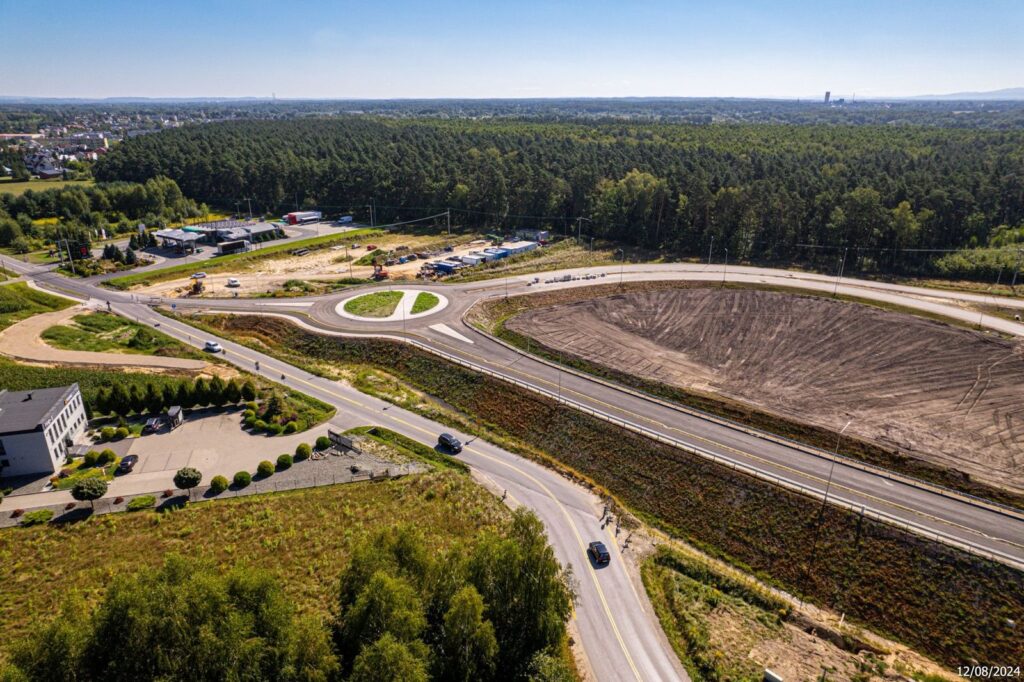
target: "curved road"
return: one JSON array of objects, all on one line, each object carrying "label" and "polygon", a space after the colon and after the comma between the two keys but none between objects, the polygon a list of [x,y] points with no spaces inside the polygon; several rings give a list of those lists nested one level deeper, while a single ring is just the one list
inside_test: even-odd
[{"label": "curved road", "polygon": [[[1009,334],[1024,336],[1024,324],[960,308],[959,303],[994,303],[1024,310],[1024,301],[882,283],[761,268],[676,264],[591,268],[539,274],[540,284],[532,284],[533,275],[458,285],[409,285],[402,288],[443,291],[451,303],[441,312],[415,319],[366,322],[341,318],[334,307],[356,290],[328,297],[267,301],[247,299],[173,300],[179,310],[208,310],[285,315],[306,326],[332,334],[386,336],[411,341],[426,349],[560,399],[658,439],[743,467],[765,478],[821,496],[831,477],[830,500],[1019,567],[1024,566],[1024,515],[913,481],[714,419],[581,374],[566,371],[507,346],[465,324],[461,318],[474,303],[486,298],[564,287],[634,281],[683,279],[758,283],[842,293],[936,313]],[[465,457],[475,471],[541,515],[560,560],[575,567],[580,597],[576,615],[582,646],[599,679],[686,679],[656,622],[641,586],[614,560],[609,568],[594,570],[585,559],[585,543],[596,538],[619,550],[610,528],[601,528],[601,505],[595,497],[548,470],[477,439],[467,447]],[[428,443],[442,427],[334,382],[315,377],[222,339],[228,359],[250,370],[257,358],[265,375],[288,382],[340,408],[338,413],[361,423],[376,423]],[[153,312],[147,304],[172,303],[99,288],[95,280],[71,280],[17,263],[7,264],[46,288],[115,302],[115,309],[183,339],[209,336]],[[544,280],[587,273],[604,277],[545,284]]]}]

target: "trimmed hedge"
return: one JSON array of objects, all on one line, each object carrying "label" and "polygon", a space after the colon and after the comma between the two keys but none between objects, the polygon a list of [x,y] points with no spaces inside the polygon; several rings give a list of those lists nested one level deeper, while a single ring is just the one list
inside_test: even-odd
[{"label": "trimmed hedge", "polygon": [[220,494],[229,488],[229,482],[227,478],[221,475],[217,475],[211,479],[210,488],[215,494]]},{"label": "trimmed hedge", "polygon": [[239,488],[244,488],[251,484],[252,478],[251,473],[244,471],[238,471],[233,478],[233,485]]}]

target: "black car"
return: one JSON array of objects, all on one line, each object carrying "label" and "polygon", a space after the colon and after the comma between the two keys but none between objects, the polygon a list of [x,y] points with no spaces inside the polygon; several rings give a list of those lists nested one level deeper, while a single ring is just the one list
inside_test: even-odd
[{"label": "black car", "polygon": [[450,434],[444,433],[438,437],[438,445],[442,448],[456,454],[462,451],[462,443],[456,438]]},{"label": "black car", "polygon": [[140,458],[136,455],[126,455],[120,462],[117,468],[117,472],[121,474],[126,474],[131,472]]},{"label": "black car", "polygon": [[596,565],[605,565],[610,563],[610,554],[605,546],[602,542],[597,541],[589,543],[587,552]]}]

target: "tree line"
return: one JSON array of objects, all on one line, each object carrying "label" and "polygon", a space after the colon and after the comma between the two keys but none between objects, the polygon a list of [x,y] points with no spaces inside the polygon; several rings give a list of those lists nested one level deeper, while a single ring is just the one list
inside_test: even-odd
[{"label": "tree line", "polygon": [[584,234],[680,256],[728,256],[733,260],[833,262],[845,248],[856,265],[883,271],[900,266],[896,256],[910,249],[935,251],[985,245],[992,234],[1024,223],[1024,132],[906,126],[741,124],[729,125],[403,120],[354,117],[281,121],[241,121],[186,127],[129,140],[95,164],[97,178],[140,182],[162,175],[175,179],[187,196],[225,206],[247,197],[261,210],[278,211],[309,207],[368,216],[367,204],[375,204],[378,221],[424,215],[450,206],[461,223],[473,227],[548,226],[567,234],[582,226]]},{"label": "tree line", "polygon": [[140,415],[147,412],[155,417],[171,406],[180,406],[186,409],[197,407],[232,405],[256,400],[259,391],[250,379],[240,383],[235,380],[225,381],[218,375],[209,380],[199,377],[193,381],[182,380],[173,384],[164,384],[161,389],[152,383],[146,383],[144,390],[134,383],[127,389],[120,383],[114,383],[108,388],[101,388],[89,405],[92,414],[102,416],[111,414],[126,417],[133,413]]},{"label": "tree line", "polygon": [[[164,177],[154,177],[139,183],[116,182],[91,186],[68,186],[37,191],[29,190],[20,195],[0,192],[0,247],[10,247],[22,254],[44,243],[68,240],[75,245],[88,245],[90,239],[99,236],[101,229],[109,234],[133,232],[140,221],[150,227],[202,216],[206,209],[185,196],[175,181]],[[72,249],[73,257],[80,258],[80,250]],[[42,224],[37,223],[42,219],[55,219]]]},{"label": "tree line", "polygon": [[407,525],[380,531],[357,546],[340,578],[331,622],[296,613],[279,580],[264,571],[236,567],[225,574],[198,562],[171,555],[162,567],[116,577],[99,604],[92,609],[70,597],[60,615],[47,625],[37,627],[11,648],[7,669],[0,671],[2,680],[104,681],[165,680],[246,680],[388,682],[527,680],[539,682],[570,682],[576,678],[561,656],[572,599],[568,574],[560,567],[546,539],[541,522],[530,511],[516,511],[506,532],[485,531],[468,544],[442,549],[427,546],[421,535]]}]

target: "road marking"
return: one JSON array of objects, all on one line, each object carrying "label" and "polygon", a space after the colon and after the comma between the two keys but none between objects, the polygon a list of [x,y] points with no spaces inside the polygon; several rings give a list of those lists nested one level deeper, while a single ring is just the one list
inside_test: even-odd
[{"label": "road marking", "polygon": [[[592,400],[608,408],[619,411],[636,419],[683,435],[713,446],[719,449],[793,474],[807,480],[825,483],[825,479],[815,475],[735,448],[638,414],[593,397],[562,386],[562,391]],[[1024,545],[1005,538],[993,537],[978,529],[877,497],[833,480],[830,486],[890,508],[895,509],[954,528],[968,532],[973,535],[1003,543],[1012,547],[1024,549]],[[314,385],[296,376],[296,380],[317,390],[322,390],[358,407],[364,407],[361,403],[345,396]],[[477,359],[485,367],[490,364],[486,359],[478,355],[438,341],[434,343]],[[555,387],[555,383],[516,369],[515,373],[539,383]],[[409,334],[413,336],[429,343],[427,338],[418,334]],[[277,360],[287,367],[293,367],[283,360]],[[498,372],[512,368],[503,366]],[[243,344],[236,344],[244,348]]]},{"label": "road marking", "polygon": [[[724,451],[788,472],[804,479],[822,484],[827,483],[826,479],[781,463],[726,445],[610,403],[579,392],[564,386],[560,386],[561,393],[571,394],[627,415],[632,419],[659,427]],[[1005,538],[991,536],[977,529],[903,505],[839,483],[833,480],[830,487],[846,491],[852,494],[894,509],[898,509],[921,518],[983,537],[997,540],[1011,546],[1024,548],[1024,545]],[[556,383],[511,366],[497,366],[482,356],[439,342],[435,342],[459,354],[474,358],[491,371],[501,374],[503,372],[513,373],[549,387],[555,387]],[[896,487],[883,477],[879,477],[891,486]]]},{"label": "road marking", "polygon": [[[534,483],[556,504],[575,535],[580,549],[585,553],[586,547],[578,528],[565,507],[546,485],[531,474],[507,462],[473,449],[469,451],[478,456],[504,466],[517,472]],[[626,659],[638,682],[643,680],[622,637],[615,619],[611,611],[595,571],[588,561],[587,566],[606,616]],[[298,382],[361,407],[365,407],[360,403],[325,387],[318,386],[298,376],[291,376],[287,370],[283,374]],[[429,436],[433,437],[435,434],[390,413],[388,418]],[[234,351],[234,356],[255,362],[251,357],[242,352]],[[292,367],[288,363],[272,358],[287,367]],[[178,334],[187,333],[177,328]],[[236,344],[243,348],[242,344]],[[635,596],[637,591],[633,590]]]},{"label": "road marking", "polygon": [[472,340],[461,334],[444,323],[438,323],[430,326],[429,328],[446,335],[469,344],[475,344]]}]

